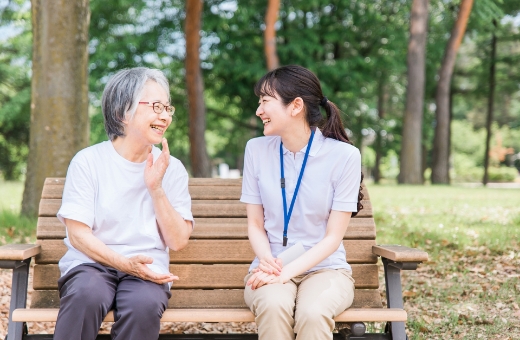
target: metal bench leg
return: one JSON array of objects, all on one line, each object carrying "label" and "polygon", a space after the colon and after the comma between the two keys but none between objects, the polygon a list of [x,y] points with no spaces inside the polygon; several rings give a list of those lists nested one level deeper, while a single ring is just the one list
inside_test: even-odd
[{"label": "metal bench leg", "polygon": [[[386,292],[388,308],[404,308],[402,293],[401,278],[401,269],[413,269],[411,268],[402,268],[407,265],[403,263],[397,263],[384,258],[382,260],[384,268],[385,276]],[[405,322],[390,322],[390,329],[393,340],[406,340],[407,338],[405,330]],[[416,268],[418,264],[414,263],[411,266]]]},{"label": "metal bench leg", "polygon": [[31,258],[28,259],[23,261],[14,261],[12,281],[11,296],[7,340],[21,340],[24,332],[24,322],[12,322],[12,314],[15,309],[20,308],[26,308],[28,284],[29,270]]}]

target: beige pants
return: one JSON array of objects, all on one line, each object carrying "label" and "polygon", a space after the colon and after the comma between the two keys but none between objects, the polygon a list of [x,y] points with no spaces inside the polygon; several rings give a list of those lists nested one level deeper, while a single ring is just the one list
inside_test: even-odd
[{"label": "beige pants", "polygon": [[[244,295],[246,303],[255,315],[258,328],[259,340],[293,340],[297,332],[296,340],[327,340],[332,339],[332,334],[335,324],[333,318],[352,305],[354,294],[354,281],[349,270],[342,269],[322,269],[306,275],[301,275],[284,284],[269,284],[254,290],[246,286]],[[246,283],[252,274],[248,274],[245,279]]]}]

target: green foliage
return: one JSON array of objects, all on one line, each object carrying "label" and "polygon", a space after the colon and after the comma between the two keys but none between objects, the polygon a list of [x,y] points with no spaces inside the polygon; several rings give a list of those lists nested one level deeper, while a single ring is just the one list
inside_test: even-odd
[{"label": "green foliage", "polygon": [[25,169],[25,165],[28,149],[30,113],[30,75],[31,43],[32,35],[30,31],[30,13],[24,1],[13,1],[4,8],[0,8],[0,24],[9,23],[7,32],[11,32],[14,34],[6,39],[0,39],[0,175],[7,180],[19,179]]},{"label": "green foliage", "polygon": [[452,131],[451,136],[451,142],[453,157],[453,167],[457,173],[464,172],[465,169],[473,167],[479,167],[483,166],[484,155],[485,151],[485,142],[486,134],[484,129],[474,130],[470,123],[466,121],[456,121],[458,120],[452,122],[451,127]]},{"label": "green foliage", "polygon": [[96,143],[107,139],[104,129],[101,108],[101,97],[103,89],[110,76],[120,69],[139,66],[143,66],[161,69],[166,75],[170,83],[172,102],[176,109],[176,113],[172,124],[165,136],[168,140],[171,153],[189,167],[188,117],[185,87],[183,53],[184,49],[183,28],[184,2],[179,0],[165,1],[142,1],[124,0],[112,1],[90,0],[91,20],[89,32],[90,39],[89,46],[89,78],[91,129],[91,143]]},{"label": "green foliage", "polygon": [[[484,161],[486,132],[484,128],[474,129],[468,121],[457,120],[452,122],[451,126],[452,130],[451,140],[452,150],[452,166],[453,164],[452,179],[456,182],[482,182],[484,172],[483,165]],[[516,129],[511,129],[507,126],[502,126],[500,129],[496,123],[493,127],[493,138],[491,141],[491,148],[496,147],[498,140],[502,140],[503,145],[514,148],[516,150],[520,150],[520,131]],[[515,180],[517,171],[509,162],[504,161],[501,168],[499,160],[490,159],[489,180],[493,182],[511,182]]]},{"label": "green foliage", "polygon": [[[299,64],[309,68],[321,79],[325,94],[343,110],[343,119],[356,146],[369,145],[376,133],[381,134],[382,171],[385,176],[394,177],[396,156],[400,152],[402,117],[406,95],[406,55],[408,40],[410,3],[401,1],[317,0],[288,0],[282,2],[277,27],[277,50],[281,64]],[[124,0],[110,1],[90,0],[91,14],[89,53],[89,89],[92,144],[106,139],[100,105],[102,90],[111,74],[124,67],[144,66],[160,68],[166,73],[171,85],[172,101],[177,109],[173,124],[167,133],[171,152],[189,167],[188,115],[184,69],[184,0]],[[248,139],[262,134],[262,128],[254,114],[258,103],[253,92],[254,83],[266,72],[263,42],[264,19],[267,1],[206,0],[204,4],[201,35],[201,54],[207,112],[207,126],[206,137],[209,154],[215,165],[224,161],[234,168],[242,168],[244,146]],[[520,7],[512,0],[495,1],[483,0],[475,3],[468,27],[468,34],[461,48],[453,84],[453,116],[456,121],[469,121],[476,132],[484,126],[487,103],[490,35],[493,30],[492,19],[500,19],[496,33],[499,40],[495,116],[499,128],[508,127],[510,137],[503,133],[504,145],[519,151],[520,109],[518,28],[501,19],[504,15],[515,15]],[[11,0],[6,7],[0,9],[0,28],[11,25],[17,29],[18,34],[0,41],[0,170],[5,178],[18,178],[24,170],[27,153],[30,95],[30,64],[31,42],[29,2],[25,0]],[[460,1],[431,0],[427,46],[425,111],[423,130],[423,144],[429,151],[433,137],[436,78],[447,40],[457,14]],[[453,153],[455,172],[465,168],[482,166],[483,138],[469,136],[471,129],[464,132],[471,141],[467,143],[455,141]],[[378,102],[381,98],[385,117],[379,118]],[[369,166],[374,163],[367,158],[364,165]]]},{"label": "green foliage", "polygon": [[[345,112],[343,118],[354,142],[359,147],[363,138],[383,130],[382,153],[399,146],[400,117],[402,109],[404,88],[401,83],[406,64],[407,30],[402,30],[407,24],[408,4],[400,2],[377,1],[363,2],[341,0],[332,3],[322,0],[310,1],[282,1],[277,32],[277,51],[281,64],[299,64],[312,70],[320,78],[325,95]],[[207,61],[206,88],[210,96],[219,99],[208,104],[209,129],[217,129],[222,134],[231,136],[217,155],[229,160],[229,152],[241,154],[246,141],[253,136],[261,134],[261,129],[254,115],[258,101],[252,90],[255,83],[266,71],[262,33],[267,2],[254,2],[239,0],[236,7],[226,6],[230,1],[208,1],[204,16],[204,30],[214,38]],[[378,120],[377,103],[378,88],[381,83],[385,88],[385,105],[386,119]],[[220,123],[227,118],[234,125],[235,129]]]},{"label": "green foliage", "polygon": [[512,182],[519,176],[518,171],[516,168],[508,167],[501,167],[497,168],[493,167],[488,168],[489,181],[492,182]]}]

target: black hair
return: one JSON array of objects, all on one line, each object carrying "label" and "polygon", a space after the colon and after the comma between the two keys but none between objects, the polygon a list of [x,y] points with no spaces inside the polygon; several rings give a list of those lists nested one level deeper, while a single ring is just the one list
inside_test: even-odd
[{"label": "black hair", "polygon": [[[305,109],[305,118],[310,127],[315,126],[319,127],[325,137],[335,139],[349,144],[353,144],[349,139],[342,122],[341,117],[341,112],[338,107],[324,96],[322,90],[320,82],[316,75],[309,70],[299,65],[290,65],[280,67],[269,72],[262,77],[256,84],[254,88],[254,92],[258,97],[266,95],[279,98],[286,107],[299,96],[303,100]],[[351,216],[356,216],[359,211],[363,209],[361,202],[364,197],[361,184],[364,177],[362,173],[358,197],[357,212],[353,212]],[[326,117],[323,116],[320,110],[320,105],[325,109]]]}]

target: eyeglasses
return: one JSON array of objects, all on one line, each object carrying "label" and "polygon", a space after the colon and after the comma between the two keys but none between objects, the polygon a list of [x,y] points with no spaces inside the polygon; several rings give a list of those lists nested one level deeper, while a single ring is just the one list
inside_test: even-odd
[{"label": "eyeglasses", "polygon": [[161,114],[165,109],[169,116],[173,116],[175,112],[175,108],[173,105],[169,105],[167,106],[159,102],[152,102],[148,101],[150,102],[139,102],[139,104],[147,104],[147,106],[151,106],[156,114]]}]

